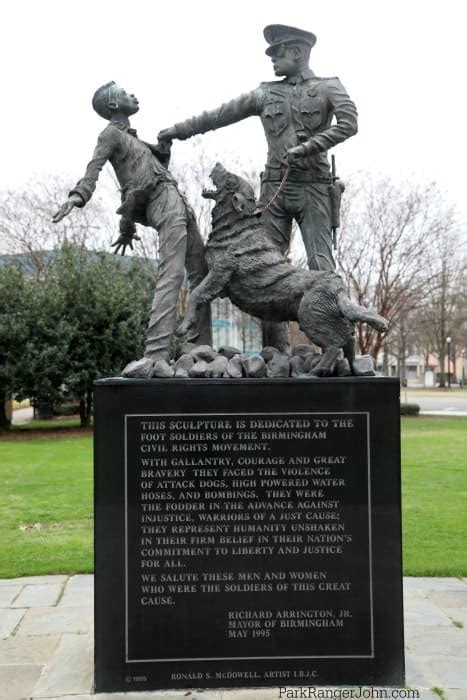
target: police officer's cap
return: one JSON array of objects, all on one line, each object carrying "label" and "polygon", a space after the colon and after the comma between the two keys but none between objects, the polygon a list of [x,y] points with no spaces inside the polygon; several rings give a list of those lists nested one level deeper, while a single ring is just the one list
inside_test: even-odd
[{"label": "police officer's cap", "polygon": [[265,53],[269,56],[273,55],[276,49],[283,44],[292,44],[297,42],[306,43],[311,49],[316,42],[316,36],[312,33],[294,27],[277,24],[266,26],[263,31],[265,39],[271,45],[266,49]]}]

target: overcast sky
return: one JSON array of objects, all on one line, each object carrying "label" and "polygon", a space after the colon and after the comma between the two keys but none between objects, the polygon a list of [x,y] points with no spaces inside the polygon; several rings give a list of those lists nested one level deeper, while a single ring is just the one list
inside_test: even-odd
[{"label": "overcast sky", "polygon": [[[16,0],[3,9],[3,28],[0,51],[3,74],[3,103],[7,109],[0,134],[0,186],[16,186],[35,174],[54,173],[80,178],[104,123],[93,111],[90,102],[95,88],[113,79],[140,98],[140,111],[132,120],[141,137],[153,141],[160,129],[256,87],[261,81],[275,79],[261,30],[268,23],[284,23],[313,31],[319,39],[311,54],[310,65],[318,76],[339,76],[359,109],[359,134],[335,149],[339,170],[345,177],[358,170],[379,172],[400,180],[437,181],[448,200],[457,206],[463,220],[467,220],[466,147],[467,66],[466,35],[467,4],[462,0],[333,0],[328,2],[309,0],[200,0],[196,1],[120,0]],[[261,166],[265,161],[266,144],[259,119],[253,118],[202,137],[209,152],[228,153],[234,152]],[[189,155],[186,143],[176,142],[174,149],[178,163]]]}]

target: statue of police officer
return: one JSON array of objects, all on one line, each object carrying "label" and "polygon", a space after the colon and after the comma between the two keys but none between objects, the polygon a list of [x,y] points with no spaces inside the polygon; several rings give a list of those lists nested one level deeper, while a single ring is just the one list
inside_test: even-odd
[{"label": "statue of police officer", "polygon": [[[317,77],[308,66],[310,52],[317,39],[313,33],[283,25],[269,25],[264,30],[264,37],[269,45],[265,53],[271,58],[275,76],[283,76],[282,80],[261,83],[259,87],[217,108],[163,130],[159,134],[159,140],[184,139],[231,124],[255,115],[261,118],[268,144],[267,162],[261,177],[260,207],[264,210],[264,223],[274,242],[284,254],[289,246],[293,219],[297,222],[301,232],[310,269],[334,271],[335,267],[332,251],[333,210],[331,192],[332,177],[327,156],[327,150],[357,133],[357,110],[339,79]],[[287,349],[288,339],[284,323],[263,327],[263,344]]]}]

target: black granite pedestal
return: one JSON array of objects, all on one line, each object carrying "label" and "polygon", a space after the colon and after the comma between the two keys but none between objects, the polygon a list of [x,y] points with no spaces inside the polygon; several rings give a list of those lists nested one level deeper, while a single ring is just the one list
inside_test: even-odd
[{"label": "black granite pedestal", "polygon": [[211,687],[354,685],[404,685],[401,549],[399,382],[385,377],[294,380],[101,380],[95,386],[95,677],[96,692]]}]

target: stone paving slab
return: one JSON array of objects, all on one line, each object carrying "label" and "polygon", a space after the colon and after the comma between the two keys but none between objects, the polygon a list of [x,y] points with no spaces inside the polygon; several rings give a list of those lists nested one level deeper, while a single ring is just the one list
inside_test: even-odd
[{"label": "stone paving slab", "polygon": [[[188,696],[186,690],[180,691],[163,691],[141,692],[119,693],[114,693],[110,694],[106,693],[100,694],[93,696],[93,700],[118,700],[121,698],[125,700],[221,700],[222,696],[221,692],[216,690],[212,691],[209,690],[203,691],[192,690]],[[275,700],[278,700],[277,692]],[[239,695],[238,700],[241,700]]]},{"label": "stone paving slab", "polygon": [[467,658],[467,636],[463,630],[455,627],[443,628],[425,626],[417,626],[419,627],[409,628],[405,631],[405,638],[406,646],[410,651],[418,656],[439,655],[445,655],[453,657],[458,656]]},{"label": "stone paving slab", "polygon": [[467,665],[467,658],[462,660],[458,657],[443,655],[429,655],[419,657],[422,664],[429,669],[430,675],[432,679],[432,687],[436,687],[450,689],[462,689],[464,693],[464,700],[467,698],[467,675],[466,671]]},{"label": "stone paving slab", "polygon": [[0,608],[5,608],[9,607],[12,602],[21,591],[24,586],[18,585],[14,585],[10,586],[4,586],[0,587]]},{"label": "stone paving slab", "polygon": [[92,614],[90,608],[58,607],[44,607],[40,608],[32,608],[27,611],[17,631],[16,636],[76,634],[86,634],[90,632],[92,624]]},{"label": "stone paving slab", "polygon": [[35,664],[26,664],[22,665],[0,665],[0,698],[3,700],[17,698],[25,698],[30,697],[42,671],[42,666]]},{"label": "stone paving slab", "polygon": [[467,629],[467,607],[444,607],[440,607],[444,613],[454,622],[460,623],[463,627]]},{"label": "stone paving slab", "polygon": [[427,599],[431,602],[440,607],[456,607],[467,608],[467,589],[464,591],[453,591],[449,592],[445,591],[441,592],[436,591],[428,593]]},{"label": "stone paving slab", "polygon": [[[194,700],[279,700],[279,688],[200,691],[176,691],[104,694],[97,696],[91,695],[92,673],[92,639],[89,633],[92,627],[93,575],[77,575],[73,576],[44,576],[0,581],[0,600],[10,607],[0,608],[0,631],[7,639],[0,641],[0,700],[9,699],[47,698],[51,700]],[[435,578],[406,579],[404,583],[406,619],[406,664],[407,686],[419,690],[421,700],[440,700],[433,690],[435,686],[442,689],[443,700],[467,700],[467,630],[453,624],[453,620],[467,624],[467,580]],[[41,595],[54,603],[27,609],[27,601],[41,600]],[[22,601],[24,607],[14,607]]]},{"label": "stone paving slab", "polygon": [[455,591],[463,591],[467,590],[467,579],[435,577],[404,577],[403,582],[403,586],[404,594],[409,594],[416,592],[417,595],[421,593],[426,595],[430,592]]},{"label": "stone paving slab", "polygon": [[[441,699],[440,694],[431,688],[417,688],[419,695],[412,700],[446,700],[446,698],[443,694],[442,699]],[[406,698],[411,696],[403,695],[397,696],[401,698]],[[467,700],[464,697],[463,700]],[[371,695],[368,696],[371,698]]]},{"label": "stone paving slab", "polygon": [[16,608],[43,607],[55,605],[62,591],[63,585],[62,583],[54,583],[52,584],[46,584],[26,585],[22,588],[21,592],[14,602],[11,607]]},{"label": "stone paving slab", "polygon": [[429,626],[443,626],[450,627],[452,623],[451,619],[435,605],[427,600],[423,599],[415,599],[410,601],[410,605],[406,605],[404,609],[404,620],[406,626],[414,625]]},{"label": "stone paving slab", "polygon": [[[77,694],[72,695],[50,696],[46,700],[100,700],[101,696],[92,694]],[[116,694],[112,696],[115,700],[120,700],[120,698],[126,698],[125,694]],[[37,696],[32,696],[31,700],[36,700]],[[16,698],[13,700],[17,700]]]},{"label": "stone paving slab", "polygon": [[22,618],[26,611],[25,609],[0,609],[0,639],[4,639],[10,636],[15,629]]},{"label": "stone paving slab", "polygon": [[241,689],[225,690],[221,691],[221,700],[279,700],[279,692],[278,688],[260,688],[256,689]]},{"label": "stone paving slab", "polygon": [[93,588],[86,586],[70,588],[67,584],[63,595],[59,602],[58,607],[78,606],[91,608],[93,605]]},{"label": "stone paving slab", "polygon": [[64,635],[53,659],[45,668],[39,681],[34,689],[34,697],[44,697],[59,696],[65,694],[72,695],[91,692],[93,683],[93,645],[90,635]]},{"label": "stone paving slab", "polygon": [[405,659],[406,685],[412,688],[427,688],[431,686],[430,680],[423,666],[419,664],[418,660],[411,652],[406,650]]},{"label": "stone paving slab", "polygon": [[67,584],[67,590],[78,588],[83,588],[94,587],[94,576],[91,574],[79,574],[72,576],[69,580]]},{"label": "stone paving slab", "polygon": [[466,700],[466,694],[465,690],[461,690],[457,689],[458,690],[450,690],[446,692],[444,697],[443,700]]},{"label": "stone paving slab", "polygon": [[20,637],[15,636],[0,641],[0,664],[44,664],[50,661],[59,644],[60,636],[52,636]]},{"label": "stone paving slab", "polygon": [[68,580],[69,576],[67,575],[43,575],[39,576],[23,577],[11,579],[0,579],[0,586],[17,585],[15,584],[24,585],[32,585],[64,583]]}]

